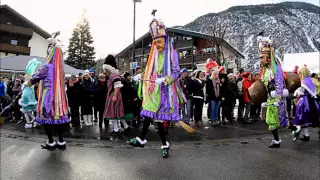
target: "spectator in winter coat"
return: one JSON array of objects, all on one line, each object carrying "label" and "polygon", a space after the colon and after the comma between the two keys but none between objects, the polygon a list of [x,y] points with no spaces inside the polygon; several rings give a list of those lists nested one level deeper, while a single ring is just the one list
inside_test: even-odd
[{"label": "spectator in winter coat", "polygon": [[13,83],[11,78],[10,77],[7,83],[7,93],[11,98],[13,95],[13,91],[14,83]]},{"label": "spectator in winter coat", "polygon": [[134,107],[134,102],[137,101],[137,97],[135,92],[134,89],[131,74],[127,72],[123,75],[123,81],[122,79],[123,86],[121,89],[122,100],[123,102],[124,113],[125,115],[124,120],[129,121],[131,121],[132,120],[134,116],[133,115],[134,110],[133,105]]},{"label": "spectator in winter coat", "polygon": [[238,120],[236,121],[243,121],[243,116],[244,106],[244,102],[242,82],[243,78],[242,75],[244,71],[244,70],[242,67],[239,71],[239,72],[237,76],[237,80],[238,94],[238,103],[239,101],[238,110]]},{"label": "spectator in winter coat", "polygon": [[[135,101],[134,102],[134,109],[133,113],[135,118],[136,119],[132,121],[132,126],[139,128],[141,123],[140,118],[140,113],[142,106],[142,88],[141,88],[139,93],[139,84],[140,83],[138,79],[135,79],[135,77],[140,75],[142,74],[142,69],[141,67],[137,67],[136,69],[135,76],[132,81],[134,89],[134,94],[137,100]],[[141,97],[138,97],[138,94],[140,94],[141,96]]]},{"label": "spectator in winter coat", "polygon": [[[12,107],[13,109],[13,116],[15,120],[20,121],[22,118],[22,114],[20,110],[21,106],[19,105],[18,101],[15,101]],[[15,81],[15,84],[12,90],[13,97],[12,97],[13,99],[20,93],[21,89],[21,81],[18,77]],[[21,96],[21,95],[19,95],[20,97],[16,98],[20,100]]]},{"label": "spectator in winter coat", "polygon": [[181,108],[182,119],[185,123],[189,124],[189,122],[191,118],[192,98],[192,93],[190,92],[191,84],[192,84],[188,73],[188,70],[184,68],[183,70],[182,68],[182,74],[180,80],[180,84],[183,90],[183,92],[187,100],[187,102],[182,105]]},{"label": "spectator in winter coat", "polygon": [[219,123],[218,114],[221,103],[222,98],[221,95],[221,90],[220,92],[221,85],[220,80],[218,76],[215,71],[212,71],[211,76],[211,77],[206,80],[206,90],[207,100],[210,105],[210,116],[211,124],[214,125],[218,125]]},{"label": "spectator in winter coat", "polygon": [[68,103],[70,108],[71,114],[71,122],[73,127],[77,127],[80,126],[80,116],[79,111],[81,103],[82,91],[82,86],[76,77],[76,76],[72,75],[71,79],[67,85],[67,91]]},{"label": "spectator in winter coat", "polygon": [[104,122],[104,124],[106,129],[109,125],[109,121],[103,119],[103,116],[105,105],[108,89],[107,90],[107,85],[106,76],[103,74],[99,74],[99,76],[98,80],[95,84],[94,103],[95,101],[94,108],[97,110],[99,118],[99,128],[102,129],[102,126]]},{"label": "spectator in winter coat", "polygon": [[246,123],[250,123],[251,122],[251,118],[250,120],[249,115],[251,108],[251,104],[249,96],[249,92],[248,90],[252,84],[251,79],[251,74],[249,72],[245,72],[243,75],[243,80],[242,80],[244,96],[245,109],[245,113],[244,120]]},{"label": "spectator in winter coat", "polygon": [[193,78],[189,82],[190,90],[192,94],[192,105],[191,109],[194,110],[193,117],[194,115],[195,125],[197,127],[199,127],[199,122],[202,122],[202,116],[204,100],[204,87],[206,82],[205,81],[205,75],[203,72],[199,71],[198,70],[195,74],[195,77]]},{"label": "spectator in winter coat", "polygon": [[233,114],[234,116],[233,112],[235,107],[236,99],[238,95],[238,89],[236,83],[236,77],[233,73],[229,73],[231,74],[228,74],[228,80],[226,84],[225,89],[223,93],[224,100],[223,101],[223,106],[224,104],[223,111],[223,117],[230,121],[232,122],[230,123],[234,123]]},{"label": "spectator in winter coat", "polygon": [[84,120],[85,125],[87,126],[91,126],[93,125],[92,121],[92,117],[93,111],[92,112],[93,104],[94,85],[91,78],[88,73],[87,73],[83,75],[82,88],[83,88],[82,99],[82,104],[81,109]]}]

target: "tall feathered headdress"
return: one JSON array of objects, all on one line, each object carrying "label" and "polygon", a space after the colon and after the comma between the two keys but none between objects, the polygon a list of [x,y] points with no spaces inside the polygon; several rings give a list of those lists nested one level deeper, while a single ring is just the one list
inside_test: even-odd
[{"label": "tall feathered headdress", "polygon": [[[279,65],[281,68],[281,65],[282,61],[280,57],[280,53],[274,48],[272,40],[268,37],[264,37],[263,34],[263,32],[260,32],[257,38],[258,50],[260,54],[269,54],[270,56],[271,61],[270,62],[272,69],[272,70],[275,75],[276,71],[276,65]],[[263,69],[265,68],[261,68],[260,75],[264,74],[263,73]]]}]

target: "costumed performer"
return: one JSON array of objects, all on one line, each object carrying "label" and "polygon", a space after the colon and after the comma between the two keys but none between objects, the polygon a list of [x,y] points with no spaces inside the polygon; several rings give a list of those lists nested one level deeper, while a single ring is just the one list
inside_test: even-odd
[{"label": "costumed performer", "polygon": [[122,96],[120,90],[123,86],[115,58],[114,56],[110,55],[108,55],[105,60],[103,67],[104,72],[105,72],[108,79],[107,83],[108,89],[106,102],[105,104],[104,119],[112,121],[113,125],[113,134],[118,134],[119,132],[119,119],[123,125],[125,130],[129,128],[128,124],[127,123],[124,119],[125,115],[124,112],[123,101]]},{"label": "costumed performer", "polygon": [[24,114],[26,121],[25,128],[32,128],[34,124],[34,126],[36,126],[36,122],[35,121],[33,125],[33,121],[35,120],[35,116],[33,114],[37,109],[37,105],[38,103],[35,97],[34,87],[32,86],[30,87],[26,86],[31,77],[42,64],[39,60],[38,62],[37,59],[34,59],[30,60],[28,64],[27,63],[25,78],[25,82],[22,86],[22,93],[21,97],[18,102],[21,107],[20,111]]},{"label": "costumed performer", "polygon": [[[43,149],[53,150],[56,148],[62,149],[66,149],[66,144],[63,138],[63,134],[64,124],[71,122],[68,116],[68,106],[65,89],[64,76],[64,70],[63,68],[64,64],[63,53],[61,49],[57,44],[57,40],[53,38],[49,38],[49,43],[47,51],[47,59],[48,63],[46,64],[34,74],[28,83],[28,86],[31,86],[39,82],[37,115],[35,120],[38,124],[42,124],[48,137],[48,140],[45,145],[41,145]],[[57,142],[53,141],[53,131],[55,130],[59,138]]]},{"label": "costumed performer", "polygon": [[302,67],[298,70],[298,74],[301,80],[301,87],[297,89],[294,93],[294,97],[298,98],[297,99],[296,110],[295,117],[293,122],[294,124],[297,128],[293,133],[293,141],[296,141],[299,137],[301,131],[303,131],[303,137],[299,140],[305,141],[309,141],[310,139],[309,133],[308,131],[308,127],[320,127],[320,108],[318,103],[316,99],[317,98],[316,93],[316,88],[314,83],[313,83],[311,78],[309,69],[305,66],[303,67]]},{"label": "costumed performer", "polygon": [[130,139],[130,145],[137,147],[143,147],[147,143],[146,136],[151,122],[154,121],[156,126],[157,126],[162,143],[161,149],[163,158],[169,157],[169,150],[170,146],[166,139],[166,133],[165,129],[169,122],[177,122],[180,120],[179,109],[180,104],[186,102],[182,91],[178,81],[177,82],[180,72],[178,55],[174,49],[166,30],[165,25],[160,21],[154,18],[150,24],[150,31],[153,41],[145,72],[142,76],[142,80],[139,86],[142,87],[143,99],[142,110],[140,114],[142,118],[144,118],[142,131],[140,136],[132,139]]},{"label": "costumed performer", "polygon": [[286,112],[285,99],[289,93],[287,89],[285,89],[285,79],[284,74],[281,68],[279,59],[275,55],[275,50],[270,39],[266,37],[262,37],[262,34],[260,34],[257,39],[258,41],[260,64],[260,78],[266,87],[267,93],[267,102],[262,103],[262,107],[267,107],[266,118],[266,123],[268,124],[269,128],[273,135],[274,139],[269,147],[270,148],[279,148],[280,146],[281,140],[279,139],[278,130],[281,126],[285,128],[291,127]]}]

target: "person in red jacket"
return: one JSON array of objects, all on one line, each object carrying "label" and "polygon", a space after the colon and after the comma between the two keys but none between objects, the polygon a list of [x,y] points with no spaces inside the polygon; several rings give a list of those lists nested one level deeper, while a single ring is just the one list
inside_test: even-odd
[{"label": "person in red jacket", "polygon": [[249,117],[250,110],[251,108],[251,104],[249,96],[248,88],[249,90],[249,88],[252,84],[251,78],[251,74],[249,72],[245,72],[245,74],[244,72],[242,76],[243,78],[242,82],[243,84],[244,99],[245,107],[245,113],[244,120],[246,123],[250,123],[251,121],[251,119]]}]

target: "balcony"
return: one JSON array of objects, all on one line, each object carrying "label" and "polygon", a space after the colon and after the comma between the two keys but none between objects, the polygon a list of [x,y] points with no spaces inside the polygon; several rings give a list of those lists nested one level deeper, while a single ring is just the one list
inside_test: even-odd
[{"label": "balcony", "polygon": [[192,40],[184,40],[180,41],[176,41],[175,44],[175,48],[180,50],[185,49],[191,49],[193,47],[193,43]]},{"label": "balcony", "polygon": [[3,52],[18,54],[23,55],[30,55],[30,47],[26,47],[13,45],[7,44],[0,44],[0,51]]},{"label": "balcony", "polygon": [[144,51],[142,55],[142,52],[143,48],[141,48],[135,49],[135,57],[139,57],[145,55],[149,55],[151,47],[149,48],[144,48]]},{"label": "balcony", "polygon": [[15,26],[14,25],[0,24],[0,31],[12,33],[17,34],[25,35],[31,37],[32,37],[33,33],[33,29],[21,27]]},{"label": "balcony", "polygon": [[[194,63],[197,64],[205,63],[206,62],[208,58],[214,58],[211,56],[214,56],[210,53],[206,53],[208,54],[204,54],[194,55]],[[192,55],[187,55],[185,56],[180,58],[180,59],[179,63],[182,64],[188,64],[193,62],[193,58]]]}]

